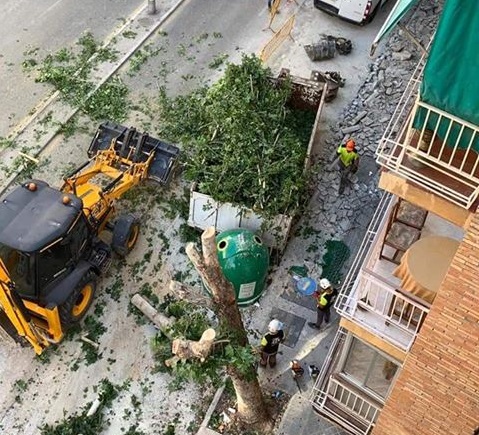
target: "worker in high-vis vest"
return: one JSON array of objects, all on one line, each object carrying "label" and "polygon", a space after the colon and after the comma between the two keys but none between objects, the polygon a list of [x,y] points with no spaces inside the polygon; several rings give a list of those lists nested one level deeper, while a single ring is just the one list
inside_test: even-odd
[{"label": "worker in high-vis vest", "polygon": [[331,307],[333,304],[338,293],[336,289],[334,289],[329,280],[323,277],[319,282],[320,290],[314,293],[313,295],[317,300],[317,318],[316,323],[312,322],[308,322],[308,326],[309,326],[315,329],[320,329],[323,321],[327,324],[329,323],[331,314]]},{"label": "worker in high-vis vest", "polygon": [[262,338],[260,345],[260,366],[265,367],[269,364],[272,369],[276,364],[276,355],[279,348],[279,344],[283,342],[285,337],[283,329],[283,323],[276,319],[270,321],[268,327],[268,331]]},{"label": "worker in high-vis vest", "polygon": [[345,144],[339,146],[337,150],[338,161],[338,165],[341,176],[340,182],[339,193],[340,194],[344,193],[345,188],[348,182],[348,177],[350,173],[354,174],[358,171],[359,157],[356,147],[356,142],[352,139],[348,139]]}]

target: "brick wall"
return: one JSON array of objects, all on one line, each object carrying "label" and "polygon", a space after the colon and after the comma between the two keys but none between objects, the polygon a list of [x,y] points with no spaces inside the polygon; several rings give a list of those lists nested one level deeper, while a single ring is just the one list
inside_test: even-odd
[{"label": "brick wall", "polygon": [[479,425],[479,212],[474,217],[460,246],[418,337],[406,359],[403,369],[381,413],[372,435],[473,435],[474,431]]}]

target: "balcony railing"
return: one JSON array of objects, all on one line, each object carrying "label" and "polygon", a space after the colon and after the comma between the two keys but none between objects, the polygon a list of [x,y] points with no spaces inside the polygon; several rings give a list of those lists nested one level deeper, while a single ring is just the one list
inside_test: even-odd
[{"label": "balcony railing", "polygon": [[379,204],[356,256],[347,275],[335,304],[335,308],[340,315],[353,321],[372,333],[388,341],[403,350],[409,350],[429,310],[430,305],[408,293],[404,292],[393,283],[373,271],[375,265],[379,260],[379,255],[381,244],[387,225],[387,217],[390,213],[393,206],[393,196],[385,192]]},{"label": "balcony railing", "polygon": [[374,425],[382,406],[366,396],[364,393],[351,385],[338,374],[332,376],[332,370],[336,367],[346,336],[346,331],[341,327],[336,335],[324,364],[313,389],[311,399],[312,406],[320,413],[347,430],[351,433],[357,435],[366,435],[370,433]]},{"label": "balcony railing", "polygon": [[372,256],[372,248],[379,235],[384,228],[385,224],[384,216],[388,215],[391,209],[394,197],[389,193],[385,192],[382,196],[369,225],[365,235],[354,259],[343,282],[340,293],[343,294],[350,294],[355,284],[356,279],[360,271],[364,264],[369,264]]},{"label": "balcony railing", "polygon": [[336,307],[337,311],[343,316],[352,320],[371,332],[404,350],[409,350],[430,308],[429,304],[417,298],[410,294],[406,294],[382,277],[367,269],[362,269],[351,293],[347,294],[340,294]]},{"label": "balcony railing", "polygon": [[419,100],[418,93],[424,62],[420,62],[403,95],[380,142],[376,153],[378,163],[384,167],[429,191],[467,209],[471,207],[479,195],[479,155],[475,150],[479,142],[479,127]]}]

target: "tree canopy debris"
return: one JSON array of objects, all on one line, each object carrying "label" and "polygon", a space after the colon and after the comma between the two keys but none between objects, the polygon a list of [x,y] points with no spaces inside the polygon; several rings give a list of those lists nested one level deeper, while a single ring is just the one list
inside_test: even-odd
[{"label": "tree canopy debris", "polygon": [[159,103],[161,135],[169,140],[183,144],[183,151],[186,156],[185,175],[188,180],[198,182],[199,191],[209,195],[219,202],[227,202],[252,209],[265,217],[281,214],[294,214],[301,203],[306,186],[308,177],[304,170],[304,164],[315,115],[313,111],[301,111],[290,108],[287,103],[291,92],[291,82],[286,80],[275,83],[271,80],[271,71],[262,65],[260,60],[254,55],[244,55],[241,64],[228,63],[223,77],[216,84],[200,88],[187,95],[169,98],[163,88],[160,93]]}]

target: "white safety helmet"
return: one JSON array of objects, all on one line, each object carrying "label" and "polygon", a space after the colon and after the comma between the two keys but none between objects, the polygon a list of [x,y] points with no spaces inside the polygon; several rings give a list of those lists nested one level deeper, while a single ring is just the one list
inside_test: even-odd
[{"label": "white safety helmet", "polygon": [[279,320],[275,319],[274,319],[272,320],[271,320],[268,326],[268,329],[270,333],[276,333],[281,330],[282,330],[283,325]]},{"label": "white safety helmet", "polygon": [[325,278],[322,278],[319,282],[320,287],[324,290],[332,286],[329,280]]}]

